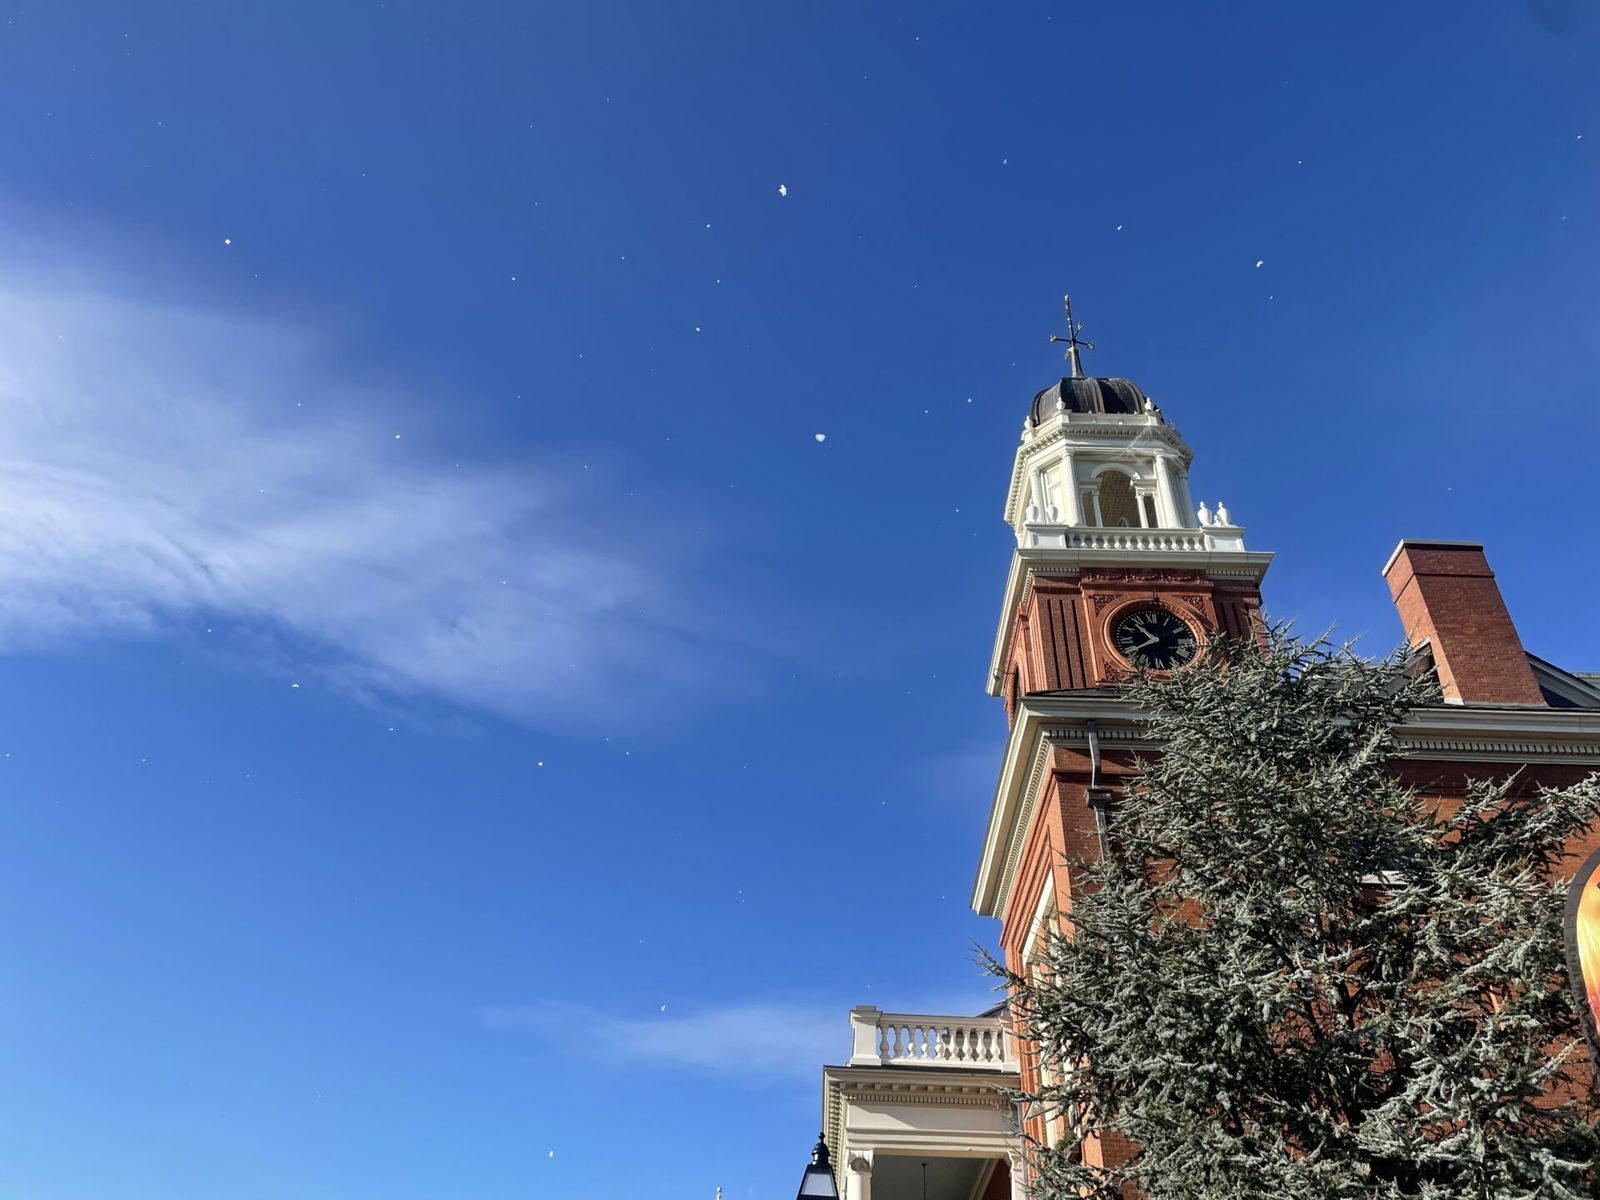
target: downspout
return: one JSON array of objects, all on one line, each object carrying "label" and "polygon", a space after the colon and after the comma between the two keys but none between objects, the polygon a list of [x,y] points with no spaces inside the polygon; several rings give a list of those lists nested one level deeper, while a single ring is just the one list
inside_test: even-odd
[{"label": "downspout", "polygon": [[1104,862],[1106,849],[1108,812],[1111,795],[1110,790],[1100,784],[1101,754],[1096,722],[1092,719],[1087,719],[1085,726],[1091,769],[1089,784],[1086,793],[1086,805],[1093,810],[1099,843],[1100,859]]}]

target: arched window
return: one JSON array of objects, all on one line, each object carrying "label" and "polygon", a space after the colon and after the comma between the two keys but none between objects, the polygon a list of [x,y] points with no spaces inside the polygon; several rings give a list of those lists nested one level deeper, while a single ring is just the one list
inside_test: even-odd
[{"label": "arched window", "polygon": [[1128,475],[1120,471],[1111,470],[1101,474],[1098,481],[1097,497],[1100,526],[1110,528],[1138,528],[1142,524],[1131,480]]}]

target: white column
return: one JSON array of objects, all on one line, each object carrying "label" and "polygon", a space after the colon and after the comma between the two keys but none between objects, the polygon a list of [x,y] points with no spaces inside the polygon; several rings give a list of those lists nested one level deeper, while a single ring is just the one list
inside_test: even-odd
[{"label": "white column", "polygon": [[[1171,456],[1166,454],[1159,454],[1155,461],[1158,479],[1157,499],[1159,514],[1164,528],[1190,528],[1192,519],[1185,509],[1179,509],[1178,504],[1179,499],[1177,473],[1174,469]],[[1188,491],[1184,488],[1185,497]]]},{"label": "white column", "polygon": [[1026,509],[1025,520],[1031,522],[1043,522],[1048,520],[1047,504],[1042,473],[1038,471],[1031,471],[1029,479],[1031,503]]},{"label": "white column", "polygon": [[1012,1150],[1008,1154],[1008,1164],[1010,1175],[1010,1187],[1012,1200],[1028,1200],[1028,1193],[1026,1183],[1026,1155],[1021,1151]]},{"label": "white column", "polygon": [[1190,494],[1187,482],[1187,472],[1180,462],[1174,462],[1171,466],[1175,489],[1175,506],[1181,518],[1178,526],[1186,528],[1196,528],[1196,506]]},{"label": "white column", "polygon": [[847,1200],[871,1200],[871,1175],[873,1159],[873,1150],[850,1150],[847,1161]]},{"label": "white column", "polygon": [[1080,526],[1084,524],[1079,487],[1072,453],[1069,451],[1064,453],[1061,461],[1062,483],[1065,490],[1064,501],[1062,508],[1064,523],[1071,526]]}]

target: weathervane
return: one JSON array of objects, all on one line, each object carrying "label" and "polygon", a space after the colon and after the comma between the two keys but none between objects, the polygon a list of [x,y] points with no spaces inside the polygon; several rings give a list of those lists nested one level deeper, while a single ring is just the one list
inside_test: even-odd
[{"label": "weathervane", "polygon": [[1071,365],[1071,377],[1080,379],[1083,375],[1080,358],[1080,347],[1095,350],[1094,343],[1078,338],[1083,328],[1082,323],[1074,323],[1069,296],[1064,296],[1063,301],[1066,313],[1068,334],[1065,338],[1054,334],[1049,340],[1053,343],[1065,343],[1068,347],[1065,353],[1065,357]]}]

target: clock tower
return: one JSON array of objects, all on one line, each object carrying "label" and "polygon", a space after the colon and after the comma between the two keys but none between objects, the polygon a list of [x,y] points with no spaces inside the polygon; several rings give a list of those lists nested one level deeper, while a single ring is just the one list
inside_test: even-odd
[{"label": "clock tower", "polygon": [[[1081,338],[1068,305],[1066,346],[1070,374],[1035,395],[1022,429],[1004,512],[1016,539],[990,669],[990,691],[1005,698],[1009,732],[973,891],[973,910],[999,919],[1005,964],[1020,974],[1029,974],[1048,933],[1071,908],[1086,865],[1104,854],[1108,819],[1143,756],[1157,750],[1145,738],[1144,722],[1119,685],[1137,670],[1180,671],[1214,639],[1249,637],[1259,626],[1260,584],[1273,555],[1246,549],[1244,533],[1224,505],[1195,504],[1188,481],[1194,454],[1167,417],[1136,384],[1127,379],[1086,377],[1080,363]],[[1096,1162],[1121,1162],[1133,1149],[1116,1134],[1089,1138],[1083,1152]],[[1024,1046],[1020,1066],[1025,1089],[1041,1083],[1041,1069]],[[1061,1132],[1049,1118],[1028,1118],[1029,1133],[1052,1143]]]},{"label": "clock tower", "polygon": [[1070,374],[1035,395],[1022,429],[1004,514],[1017,540],[991,668],[991,692],[1004,696],[1013,719],[1020,696],[1114,686],[1136,669],[1181,670],[1212,637],[1244,637],[1253,627],[1259,607],[1259,585],[1272,555],[1245,549],[1244,532],[1224,505],[1195,504],[1188,485],[1193,452],[1164,414],[1137,385],[1128,379],[1086,377],[1081,372],[1079,327],[1073,324],[1069,305],[1066,343]]}]

